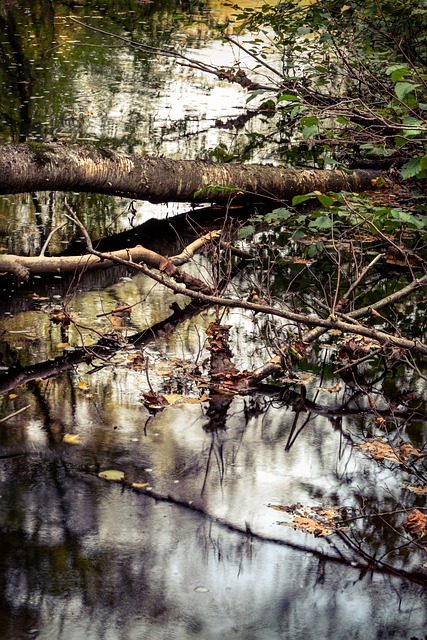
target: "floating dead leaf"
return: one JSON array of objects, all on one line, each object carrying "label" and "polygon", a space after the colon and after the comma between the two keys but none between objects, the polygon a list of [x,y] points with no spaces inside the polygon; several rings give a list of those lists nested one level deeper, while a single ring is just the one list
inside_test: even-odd
[{"label": "floating dead leaf", "polygon": [[330,393],[336,393],[340,390],[341,386],[341,384],[339,380],[334,386],[329,388],[325,387],[318,387],[318,388],[320,391],[324,391]]},{"label": "floating dead leaf", "polygon": [[426,495],[427,493],[427,485],[413,485],[403,484],[402,486],[412,492],[421,495]]},{"label": "floating dead leaf", "polygon": [[69,444],[76,445],[81,444],[80,434],[65,434],[63,437],[63,442]]},{"label": "floating dead leaf", "polygon": [[107,470],[100,472],[98,475],[99,477],[110,481],[120,481],[124,478],[125,474],[123,471],[117,470]]},{"label": "floating dead leaf", "polygon": [[314,259],[307,259],[300,257],[297,256],[293,257],[289,257],[288,256],[287,261],[291,262],[295,264],[311,264],[316,261],[312,260]]},{"label": "floating dead leaf", "polygon": [[134,488],[139,489],[144,488],[149,486],[149,483],[139,483],[133,482],[131,486]]},{"label": "floating dead leaf", "polygon": [[72,346],[67,342],[60,342],[56,345],[58,349],[65,348]]},{"label": "floating dead leaf", "polygon": [[71,321],[71,317],[68,313],[64,313],[62,310],[58,309],[53,309],[52,313],[50,317],[50,321],[55,324],[61,324],[63,328],[66,328],[70,326]]},{"label": "floating dead leaf", "polygon": [[295,528],[312,534],[316,537],[327,536],[332,534],[336,530],[333,528],[329,528],[313,519],[298,516],[294,516],[291,525]]},{"label": "floating dead leaf", "polygon": [[11,399],[13,399],[17,397],[17,394],[12,393],[10,394],[9,394],[8,398]]},{"label": "floating dead leaf", "polygon": [[396,447],[392,447],[390,444],[377,440],[373,440],[356,446],[361,450],[374,459],[380,461],[387,460],[398,463],[401,463],[406,460],[409,456],[424,457],[423,454],[409,443],[405,442]]},{"label": "floating dead leaf", "polygon": [[155,393],[151,391],[143,394],[144,401],[144,405],[149,408],[161,408],[170,404],[166,399],[164,395]]},{"label": "floating dead leaf", "polygon": [[389,444],[382,442],[378,440],[373,440],[356,446],[356,448],[362,450],[365,454],[378,461],[388,460],[394,462],[399,463],[400,461],[393,448]]},{"label": "floating dead leaf", "polygon": [[304,507],[298,503],[290,506],[269,504],[268,506],[276,510],[290,514],[292,517],[291,521],[279,522],[280,525],[291,527],[312,534],[316,537],[328,536],[339,530],[347,530],[348,527],[343,526],[343,518],[347,516],[347,509],[344,507],[321,506],[317,507]]},{"label": "floating dead leaf", "polygon": [[414,509],[409,515],[405,523],[403,523],[403,527],[412,535],[416,536],[419,538],[423,538],[427,536],[427,515],[423,513],[418,509]]},{"label": "floating dead leaf", "polygon": [[369,393],[368,396],[368,400],[370,407],[373,411],[375,411],[377,407],[375,402],[371,395]]},{"label": "floating dead leaf", "polygon": [[78,387],[78,388],[83,390],[88,388],[86,382],[82,381],[80,381]]},{"label": "floating dead leaf", "polygon": [[414,456],[418,457],[423,455],[420,450],[417,449],[410,444],[411,443],[403,442],[399,447],[399,454],[402,459],[405,459],[410,456]]},{"label": "floating dead leaf", "polygon": [[285,383],[305,385],[308,384],[314,380],[314,375],[304,372],[299,372],[297,373],[293,373],[289,376],[280,378],[281,382]]}]

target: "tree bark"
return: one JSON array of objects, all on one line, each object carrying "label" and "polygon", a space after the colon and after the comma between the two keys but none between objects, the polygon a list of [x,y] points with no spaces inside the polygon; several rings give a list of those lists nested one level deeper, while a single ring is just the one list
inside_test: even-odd
[{"label": "tree bark", "polygon": [[380,171],[366,170],[357,170],[350,174],[340,171],[310,170],[298,170],[279,167],[245,164],[220,164],[198,160],[176,160],[127,154],[119,151],[81,145],[67,145],[59,143],[0,144],[0,195],[36,191],[75,191],[101,193],[157,202],[209,202],[228,203],[231,197],[233,202],[265,199],[288,200],[294,196],[314,191],[362,191],[373,187],[377,178],[386,174]]}]

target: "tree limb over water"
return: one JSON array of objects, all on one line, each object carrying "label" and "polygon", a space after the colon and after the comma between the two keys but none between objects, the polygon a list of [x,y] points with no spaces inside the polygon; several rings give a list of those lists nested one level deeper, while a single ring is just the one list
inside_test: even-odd
[{"label": "tree limb over water", "polygon": [[215,202],[222,203],[261,200],[289,201],[293,196],[316,191],[363,191],[374,187],[378,178],[387,174],[372,170],[357,170],[349,174],[339,170],[300,170],[253,164],[223,164],[200,160],[176,160],[129,154],[115,150],[79,145],[67,145],[59,143],[29,143],[0,145],[0,194],[11,194],[35,191],[76,191],[107,194],[155,202]]}]

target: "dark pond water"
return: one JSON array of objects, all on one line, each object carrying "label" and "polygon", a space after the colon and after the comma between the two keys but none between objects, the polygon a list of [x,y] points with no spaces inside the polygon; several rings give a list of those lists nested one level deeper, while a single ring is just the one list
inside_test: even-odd
[{"label": "dark pond water", "polygon": [[[206,639],[235,638],[240,640],[424,638],[427,627],[425,591],[425,551],[409,545],[401,530],[385,527],[380,517],[352,521],[350,529],[321,539],[286,526],[287,514],[272,508],[278,505],[344,505],[350,514],[424,506],[426,499],[404,488],[410,480],[403,467],[371,460],[354,446],[375,427],[361,398],[345,384],[337,395],[318,388],[333,386],[327,367],[331,352],[326,344],[310,375],[304,388],[273,390],[251,397],[215,396],[200,403],[202,390],[188,373],[207,358],[205,328],[215,317],[214,310],[179,312],[188,302],[159,288],[142,276],[114,270],[78,279],[35,279],[19,290],[3,292],[0,322],[0,420],[0,472],[0,637],[74,640]],[[246,98],[240,89],[176,65],[172,59],[133,49],[70,20],[70,15],[99,28],[157,47],[174,48],[211,62],[233,60],[234,54],[212,38],[212,26],[229,11],[219,3],[135,2],[73,3],[20,1],[1,4],[1,141],[49,139],[94,140],[130,151],[158,153],[174,157],[201,157],[221,143],[245,145],[245,132],[214,128],[215,120],[241,115]],[[0,233],[2,249],[36,255],[51,230],[64,223],[63,194],[36,194],[0,200]],[[182,210],[94,196],[68,195],[95,238],[118,232],[154,217],[170,216]],[[239,311],[226,315],[237,366],[252,369],[269,358],[256,339],[261,322]],[[133,305],[130,324],[120,333],[132,337],[89,363],[80,348],[97,342],[112,325],[106,315],[119,303]],[[413,418],[395,413],[396,431],[419,447],[426,440],[424,415]],[[142,398],[151,388],[169,394],[171,405],[150,413]],[[49,320],[53,310],[65,303],[78,325],[65,329]],[[48,248],[61,252],[76,234],[70,225],[56,232]],[[121,483],[102,479],[98,474],[108,469],[125,473]],[[193,272],[205,274],[210,266],[203,256],[192,265]],[[415,377],[393,382],[401,390],[414,382]],[[420,398],[426,391],[422,380],[417,382]]]}]

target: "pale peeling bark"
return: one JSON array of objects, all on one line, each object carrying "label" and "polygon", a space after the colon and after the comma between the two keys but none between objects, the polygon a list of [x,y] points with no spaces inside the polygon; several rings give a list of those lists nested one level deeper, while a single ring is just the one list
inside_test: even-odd
[{"label": "pale peeling bark", "polygon": [[[279,200],[287,200],[297,195],[315,191],[362,191],[373,187],[377,178],[385,174],[378,171],[358,170],[349,175],[341,171],[299,170],[260,165],[220,164],[205,161],[176,160],[126,154],[122,152],[95,147],[54,143],[30,143],[11,145],[0,145],[0,194],[10,194],[37,191],[73,191],[101,193],[157,202],[212,202],[245,201],[263,198]],[[209,189],[212,185],[225,189]]]},{"label": "pale peeling bark", "polygon": [[11,274],[19,283],[27,280],[30,274],[39,273],[78,273],[94,269],[103,269],[108,268],[118,263],[123,265],[130,264],[136,265],[142,263],[163,273],[193,290],[208,295],[212,293],[210,287],[200,280],[179,269],[176,265],[184,264],[194,255],[194,251],[203,247],[213,237],[211,232],[190,245],[190,254],[184,259],[185,250],[179,256],[168,258],[139,245],[128,249],[105,253],[101,253],[94,250],[89,255],[79,256],[54,256],[50,257],[42,256],[31,257],[6,254],[0,257],[0,274]]}]

